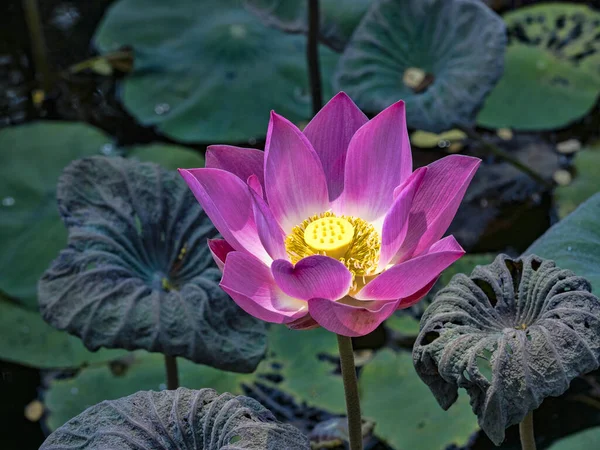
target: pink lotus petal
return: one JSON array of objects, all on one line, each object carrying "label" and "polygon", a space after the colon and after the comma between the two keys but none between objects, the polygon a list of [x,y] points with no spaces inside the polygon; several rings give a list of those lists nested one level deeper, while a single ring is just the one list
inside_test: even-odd
[{"label": "pink lotus petal", "polygon": [[297,225],[310,216],[326,211],[329,207],[326,179],[320,161],[311,144],[298,128],[286,119],[272,112],[265,147],[265,191],[269,206],[285,233],[290,233],[293,227]]},{"label": "pink lotus petal", "polygon": [[335,300],[341,298],[347,294],[352,282],[352,276],[346,266],[339,261],[329,257],[320,255],[314,255],[302,259],[294,265],[288,261],[280,259],[272,262],[271,269],[275,280],[279,287],[287,294],[293,297],[305,300],[316,297],[320,297]]},{"label": "pink lotus petal", "polygon": [[208,246],[214,260],[219,269],[222,271],[224,266],[227,254],[235,250],[228,244],[226,240],[222,239],[208,239]]},{"label": "pink lotus petal", "polygon": [[454,217],[468,187],[481,161],[480,159],[461,155],[452,155],[441,159],[429,165],[427,173],[413,201],[410,213],[408,233],[399,251],[393,261],[403,261],[424,251],[443,236]]},{"label": "pink lotus petal", "polygon": [[413,294],[408,297],[401,299],[399,305],[398,303],[397,309],[405,309],[412,306],[417,303],[430,292],[439,278],[439,277],[434,278],[430,283],[420,290]]},{"label": "pink lotus petal", "polygon": [[308,330],[315,329],[321,326],[308,314],[292,322],[287,323],[286,325],[289,329],[296,330]]},{"label": "pink lotus petal", "polygon": [[254,255],[263,261],[268,262],[272,260],[261,243],[256,227],[251,197],[246,183],[232,173],[218,169],[179,169],[180,173],[217,229],[229,244],[236,250],[240,251],[244,250]]},{"label": "pink lotus petal", "polygon": [[246,181],[251,175],[256,175],[261,185],[264,185],[264,152],[255,149],[238,147],[227,145],[212,145],[207,148],[205,158],[205,167],[225,170],[238,176],[242,181]]},{"label": "pink lotus petal", "polygon": [[354,135],[349,145],[344,176],[344,189],[340,199],[340,212],[344,214],[359,217],[367,221],[372,222],[383,216],[393,203],[393,190],[412,173],[412,159],[409,140],[406,126],[404,102],[400,101],[387,108],[370,121],[361,127]]},{"label": "pink lotus petal", "polygon": [[352,137],[361,126],[368,122],[367,118],[362,112],[344,92],[340,92],[331,99],[317,114],[304,129],[304,133],[312,144],[322,163],[323,169],[326,176],[330,201],[337,199],[343,190],[344,180],[344,170],[348,146]]},{"label": "pink lotus petal", "polygon": [[227,257],[222,279],[220,285],[225,292],[230,295],[237,304],[248,313],[264,321],[275,323],[286,323],[295,321],[307,314],[307,303],[287,295],[277,286],[268,267],[256,258],[246,253],[240,252],[231,252]]},{"label": "pink lotus petal", "polygon": [[260,198],[264,198],[263,192],[263,188],[257,176],[253,174],[253,175],[249,176],[247,180],[248,185]]},{"label": "pink lotus petal", "polygon": [[279,225],[268,206],[262,197],[249,186],[249,191],[252,196],[255,220],[260,240],[268,254],[274,259],[289,259],[285,246],[285,234]]},{"label": "pink lotus petal", "polygon": [[375,301],[363,302],[346,297],[346,298],[338,302],[320,298],[316,298],[308,300],[309,313],[319,325],[332,332],[340,335],[354,337],[366,335],[375,329],[395,311],[398,301],[379,302]]},{"label": "pink lotus petal", "polygon": [[427,168],[423,167],[415,171],[403,184],[401,190],[396,189],[392,206],[386,215],[383,223],[381,249],[379,263],[379,270],[383,270],[397,253],[408,231],[408,222],[409,214],[414,196],[423,181]]},{"label": "pink lotus petal", "polygon": [[358,299],[365,300],[386,300],[407,298],[416,293],[431,283],[444,270],[463,255],[464,251],[451,235],[434,244],[425,254],[394,266],[379,275],[354,296]]}]

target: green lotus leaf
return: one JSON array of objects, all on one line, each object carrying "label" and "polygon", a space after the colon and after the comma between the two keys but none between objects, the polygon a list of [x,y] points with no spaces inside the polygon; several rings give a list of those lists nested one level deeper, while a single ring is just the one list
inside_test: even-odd
[{"label": "green lotus leaf", "polygon": [[552,227],[526,250],[525,254],[534,253],[546,258],[551,258],[559,265],[587,278],[592,284],[594,294],[600,295],[600,191],[583,203],[572,213]]},{"label": "green lotus leaf", "polygon": [[[200,366],[183,359],[178,359],[180,384],[190,388],[209,387],[219,391],[231,392],[237,395],[250,392],[257,398],[270,401],[264,392],[265,388],[274,388],[292,398],[298,405],[305,404],[337,414],[343,414],[345,410],[343,385],[341,377],[335,373],[337,366],[333,361],[337,354],[337,343],[334,335],[322,328],[302,332],[288,329],[283,326],[273,326],[268,334],[269,350],[266,357],[252,374],[241,374],[223,371],[206,366]],[[131,394],[139,390],[165,389],[165,365],[163,355],[136,351],[132,359],[123,362],[123,370],[119,370],[117,375],[107,366],[99,366],[82,369],[75,377],[69,379],[61,378],[52,380],[44,396],[44,402],[46,410],[45,422],[50,431],[55,429],[90,406],[106,399],[114,399]]]},{"label": "green lotus leaf", "polygon": [[[269,112],[273,109],[293,121],[305,121],[311,118],[311,109],[306,62],[306,37],[299,35],[290,35],[264,25],[237,0],[175,0],[168,2],[160,0],[120,0],[111,7],[96,32],[95,43],[101,52],[109,52],[125,46],[133,47],[135,57],[134,71],[124,80],[122,96],[126,107],[143,125],[154,125],[165,134],[182,142],[238,142],[263,137],[267,129]],[[337,54],[323,47],[321,53],[325,98],[329,98],[332,92],[328,82],[330,72],[337,60]]]},{"label": "green lotus leaf", "polygon": [[[320,40],[339,52],[341,52],[369,6],[370,0],[321,0],[319,5],[321,21],[320,28]],[[308,0],[291,1],[287,0],[244,0],[245,6],[259,17],[266,25],[275,27],[284,31],[294,33],[308,33]]]},{"label": "green lotus leaf", "polygon": [[216,230],[176,171],[168,171],[155,164],[121,158],[93,157],[76,161],[68,166],[59,180],[57,195],[60,212],[69,231],[69,243],[40,279],[38,294],[41,312],[45,320],[55,327],[79,336],[87,348],[94,350],[102,348],[144,349],[187,358],[195,362],[237,372],[251,372],[263,356],[266,346],[264,324],[241,310],[218,286],[221,274],[213,262],[206,241],[218,235]]},{"label": "green lotus leaf", "polygon": [[2,339],[0,339],[0,359],[32,367],[48,369],[65,368],[74,368],[86,365],[110,361],[123,356],[127,352],[118,350],[101,350],[97,352],[91,352],[86,349],[79,339],[65,332],[57,330],[45,323],[39,313],[14,302],[4,298],[0,294],[0,328],[2,332]]},{"label": "green lotus leaf", "polygon": [[597,39],[600,28],[600,13],[584,5],[576,5],[564,2],[531,6],[508,13],[504,16],[508,31],[509,41],[506,54],[505,73],[488,98],[478,117],[478,125],[494,128],[507,127],[523,130],[535,130],[562,127],[588,113],[593,107],[600,92],[600,43]]},{"label": "green lotus leaf", "polygon": [[347,92],[362,109],[374,114],[402,98],[406,103],[408,127],[438,133],[460,125],[470,126],[474,123],[476,114],[484,99],[501,75],[506,40],[504,24],[500,18],[479,0],[382,0],[374,2],[352,36],[337,66],[334,82],[336,88]]},{"label": "green lotus leaf", "polygon": [[465,388],[471,397],[471,405],[481,427],[495,444],[499,445],[504,439],[505,428],[522,421],[527,414],[538,407],[547,396],[559,396],[566,391],[571,380],[578,375],[597,369],[600,365],[600,300],[592,294],[589,282],[568,270],[558,268],[553,261],[531,255],[514,260],[500,254],[491,265],[477,267],[470,276],[457,274],[447,287],[440,291],[421,319],[421,330],[413,350],[413,357],[417,373],[429,387],[442,408],[447,409],[457,400],[458,388]]},{"label": "green lotus leaf", "polygon": [[309,440],[293,426],[277,422],[273,414],[254,399],[227,393],[220,395],[212,389],[193,390],[180,388],[175,391],[141,391],[127,397],[100,403],[88,409],[51,434],[41,446],[39,450],[59,450],[67,447],[94,450],[113,448],[137,450],[188,448],[200,450],[220,450],[253,449],[257,450],[310,449]]},{"label": "green lotus leaf", "polygon": [[548,450],[591,450],[595,449],[600,441],[600,427],[595,427],[574,434],[562,439],[551,446]]},{"label": "green lotus leaf", "polygon": [[199,152],[187,148],[169,144],[157,143],[151,143],[153,144],[132,146],[127,148],[126,155],[129,159],[136,159],[140,161],[156,163],[167,169],[176,170],[179,168],[197,168],[204,167],[204,159]]},{"label": "green lotus leaf", "polygon": [[0,172],[0,290],[19,301],[31,310],[37,310],[36,291],[37,281],[52,260],[67,243],[67,234],[57,211],[55,194],[56,184],[64,167],[75,159],[100,153],[104,146],[109,145],[112,139],[98,129],[82,124],[62,122],[42,122],[7,128],[0,131],[0,148],[4,157]]},{"label": "green lotus leaf", "polygon": [[574,161],[575,177],[569,186],[558,186],[555,190],[555,198],[558,209],[558,214],[562,219],[572,212],[582,203],[596,193],[600,188],[600,184],[598,181],[598,175],[600,172],[600,146],[593,148],[587,148],[577,153]]},{"label": "green lotus leaf", "polygon": [[467,444],[470,438],[478,429],[477,421],[470,410],[467,396],[462,396],[451,411],[445,412],[439,408],[415,372],[410,355],[403,352],[396,354],[389,350],[382,350],[364,368],[360,378],[361,400],[365,417],[372,419],[376,422],[375,434],[397,449],[415,449],[442,450],[453,444],[461,447]]}]

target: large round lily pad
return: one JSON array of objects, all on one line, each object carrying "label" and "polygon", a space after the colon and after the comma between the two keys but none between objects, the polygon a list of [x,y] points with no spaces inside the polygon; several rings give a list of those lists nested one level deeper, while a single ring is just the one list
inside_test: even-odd
[{"label": "large round lily pad", "polygon": [[213,261],[205,241],[218,235],[216,230],[176,171],[168,171],[155,164],[121,158],[93,157],[74,162],[66,168],[60,179],[57,191],[59,209],[69,232],[69,242],[38,283],[40,309],[45,320],[54,326],[79,336],[89,349],[109,348],[144,349],[187,358],[193,361],[232,371],[249,372],[255,368],[265,352],[265,328],[263,323],[243,312],[218,286],[221,275]]},{"label": "large round lily pad", "polygon": [[508,29],[509,43],[507,48],[505,74],[489,96],[478,118],[478,125],[495,128],[508,127],[525,130],[549,129],[564,126],[588,113],[594,105],[600,90],[600,42],[597,37],[600,32],[600,13],[584,5],[577,5],[564,2],[531,6],[507,13],[504,17]]},{"label": "large round lily pad", "polygon": [[592,294],[589,282],[570,271],[556,267],[555,263],[532,255],[513,260],[501,254],[491,265],[477,267],[470,276],[457,274],[447,287],[438,293],[435,300],[422,317],[421,330],[414,347],[413,354],[416,371],[429,387],[442,408],[447,409],[456,401],[459,388],[465,388],[471,397],[471,405],[481,427],[497,446],[503,441],[506,427],[521,422],[528,413],[538,407],[547,396],[559,396],[568,389],[570,381],[578,375],[597,369],[600,365],[600,300]]},{"label": "large round lily pad", "polygon": [[526,250],[525,254],[533,253],[554,260],[562,267],[572,270],[577,274],[585,277],[591,282],[594,294],[600,295],[600,191],[580,205],[576,210],[552,227]]},{"label": "large round lily pad", "polygon": [[576,154],[574,162],[575,177],[569,185],[565,186],[558,186],[555,190],[555,200],[557,205],[559,217],[563,218],[572,212],[582,203],[600,190],[600,183],[598,180],[598,174],[600,174],[600,146],[584,149]]},{"label": "large round lily pad", "polygon": [[[371,0],[321,0],[319,5],[321,21],[320,28],[320,40],[338,51],[342,50],[370,4]],[[257,15],[266,25],[273,26],[287,32],[296,33],[308,33],[308,0],[244,0],[246,7]]]},{"label": "large round lily pad", "polygon": [[37,309],[36,294],[37,281],[52,259],[56,257],[67,241],[67,233],[58,215],[55,193],[57,181],[64,167],[74,159],[100,153],[103,147],[111,142],[110,138],[98,129],[82,124],[62,122],[41,122],[0,130],[0,149],[3,159],[0,169],[0,289],[30,309]]},{"label": "large round lily pad", "polygon": [[446,412],[440,409],[416,373],[409,353],[403,352],[396,354],[389,350],[383,350],[371,361],[364,368],[360,378],[361,396],[364,416],[376,422],[375,433],[395,449],[415,449],[442,450],[453,444],[460,447],[466,445],[470,438],[478,429],[477,421],[470,409],[467,396],[461,397],[453,410]]},{"label": "large round lily pad", "polygon": [[[249,390],[260,399],[265,387],[277,389],[290,397],[297,405],[305,404],[337,414],[344,414],[345,408],[342,379],[336,372],[337,343],[334,335],[321,328],[302,332],[288,329],[283,326],[273,326],[269,333],[269,350],[266,357],[252,374],[242,374],[222,371],[208,366],[200,366],[183,359],[179,360],[178,366],[181,385],[191,388],[207,387],[236,394],[243,394]],[[129,395],[139,390],[166,389],[165,378],[164,356],[139,351],[134,353],[132,359],[123,361],[124,370],[115,375],[108,366],[96,366],[83,369],[72,379],[59,378],[52,380],[44,396],[46,412],[45,420],[49,430],[54,430],[90,406],[107,399],[114,399]]]},{"label": "large round lily pad", "polygon": [[383,0],[374,2],[354,33],[337,66],[334,82],[336,88],[346,91],[362,109],[375,114],[400,99],[406,102],[408,127],[435,132],[445,131],[457,125],[472,125],[476,114],[485,97],[502,74],[506,38],[504,25],[501,19],[479,0]]},{"label": "large round lily pad", "polygon": [[175,391],[164,391],[160,392],[144,391],[116,400],[102,402],[88,409],[51,434],[41,446],[40,450],[56,450],[75,447],[83,450],[126,449],[136,450],[171,449],[218,450],[272,450],[291,449],[310,450],[309,440],[293,426],[277,422],[273,414],[258,402],[250,398],[226,393],[219,396],[213,389],[190,390],[183,387]]},{"label": "large round lily pad", "polygon": [[[135,55],[134,71],[123,81],[123,100],[127,109],[144,125],[156,125],[163,133],[180,141],[191,142],[244,141],[264,136],[267,129],[269,112],[273,109],[293,121],[307,121],[311,116],[311,107],[306,60],[306,37],[299,35],[291,35],[266,26],[251,13],[244,8],[240,0],[120,0],[111,7],[96,33],[95,43],[102,52],[108,52],[126,46],[132,47]],[[338,56],[328,48],[322,48],[321,57],[324,85],[324,97],[329,98],[332,93],[328,81],[330,72]]]}]

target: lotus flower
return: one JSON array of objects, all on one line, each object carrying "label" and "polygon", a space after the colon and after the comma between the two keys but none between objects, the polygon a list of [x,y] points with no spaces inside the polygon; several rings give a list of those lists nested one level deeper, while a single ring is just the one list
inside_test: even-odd
[{"label": "lotus flower", "polygon": [[463,255],[464,251],[452,235],[442,239],[480,162],[478,158],[456,155],[448,156],[413,172],[411,151],[406,126],[404,101],[396,102],[369,121],[345,93],[338,93],[313,119],[302,132],[288,120],[272,112],[264,151],[220,145],[207,148],[206,168],[179,170],[205,211],[225,239],[208,242],[214,258],[223,273],[220,285],[245,312],[266,321],[286,324],[291,328],[303,329],[320,326],[343,336],[359,336],[369,333],[396,310],[413,305],[429,291],[442,271]]}]

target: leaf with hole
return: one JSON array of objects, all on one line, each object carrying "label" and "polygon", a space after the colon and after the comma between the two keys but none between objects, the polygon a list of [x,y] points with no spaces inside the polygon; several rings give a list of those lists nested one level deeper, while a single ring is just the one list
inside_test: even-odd
[{"label": "leaf with hole", "polygon": [[[161,0],[120,0],[111,6],[96,32],[94,42],[103,54],[124,47],[132,47],[135,55],[134,70],[123,81],[122,99],[126,108],[144,125],[155,126],[166,135],[183,142],[241,142],[263,137],[262,131],[267,129],[269,113],[272,109],[295,122],[308,121],[311,117],[311,104],[306,63],[306,37],[299,35],[290,35],[264,25],[251,13],[243,7],[241,0],[175,0],[168,2]],[[320,53],[324,84],[323,98],[329,99],[333,93],[328,80],[338,57],[332,50],[322,47]]]},{"label": "leaf with hole", "polygon": [[487,99],[478,117],[478,125],[493,128],[507,127],[522,130],[536,130],[562,127],[588,113],[593,107],[600,92],[600,43],[597,38],[600,28],[600,13],[584,5],[576,5],[564,2],[531,6],[507,13],[504,17],[508,31],[509,42],[506,53],[505,73]]},{"label": "leaf with hole", "polygon": [[109,348],[144,349],[187,358],[195,362],[233,371],[251,372],[263,356],[266,346],[265,325],[241,310],[218,286],[221,274],[214,264],[206,240],[217,235],[216,230],[178,174],[154,164],[119,158],[93,157],[74,162],[65,169],[58,185],[57,194],[60,212],[69,231],[69,243],[44,274],[39,283],[40,310],[45,320],[58,329],[66,330],[80,337],[89,349]]},{"label": "leaf with hole", "polygon": [[175,391],[141,391],[127,397],[103,402],[91,407],[52,433],[41,446],[39,450],[56,450],[74,446],[91,450],[112,448],[138,450],[148,450],[160,448],[190,448],[206,450],[220,450],[253,449],[257,450],[310,449],[309,441],[299,430],[292,426],[278,422],[270,411],[251,398],[224,393],[220,395],[212,389],[193,390],[180,388]]},{"label": "leaf with hole", "polygon": [[409,127],[437,133],[448,130],[456,126],[470,126],[474,124],[476,114],[486,96],[502,74],[506,38],[503,21],[479,0],[408,0],[400,2],[395,0],[382,0],[373,3],[352,36],[337,66],[334,81],[335,88],[346,91],[363,110],[376,114],[399,99],[406,101],[407,121]]},{"label": "leaf with hole", "polygon": [[459,388],[464,388],[469,393],[473,410],[478,417],[479,425],[497,446],[503,441],[506,428],[522,421],[529,412],[539,407],[545,397],[562,395],[574,377],[598,368],[600,364],[600,300],[592,294],[589,282],[570,271],[556,267],[555,263],[532,255],[513,260],[505,255],[499,255],[491,265],[477,267],[469,277],[461,274],[455,276],[446,288],[438,293],[435,300],[422,317],[421,330],[413,350],[413,357],[417,373],[429,387],[442,408],[447,409],[457,400]]}]

